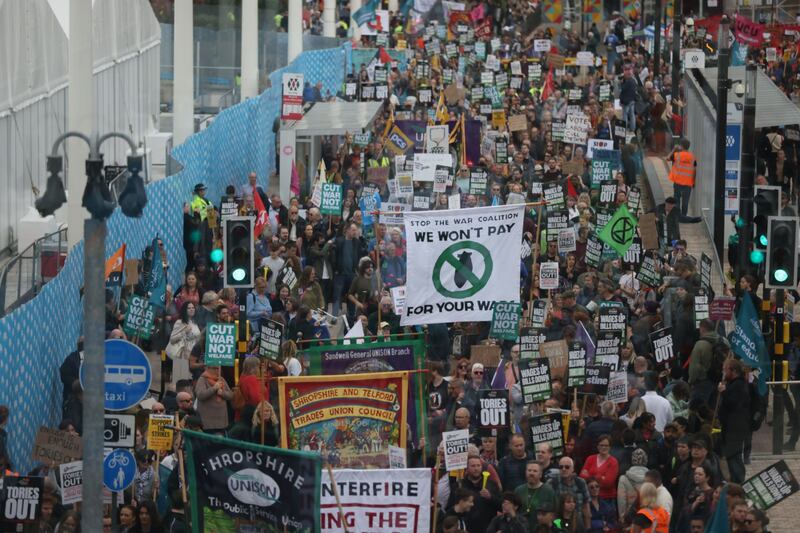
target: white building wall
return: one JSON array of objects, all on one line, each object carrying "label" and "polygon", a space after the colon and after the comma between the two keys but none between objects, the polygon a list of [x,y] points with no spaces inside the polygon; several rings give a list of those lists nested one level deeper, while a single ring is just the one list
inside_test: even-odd
[{"label": "white building wall", "polygon": [[[46,183],[46,159],[56,138],[66,130],[68,91],[66,80],[68,39],[63,29],[69,27],[53,13],[46,0],[25,0],[25,2],[0,2],[0,251],[15,245],[18,222],[33,204],[32,183],[43,195]],[[104,0],[95,4],[93,10],[95,53],[94,72],[98,126],[101,133],[116,131],[126,133],[142,144],[146,135],[156,131],[159,117],[160,29],[147,0]],[[127,144],[116,140],[108,140],[102,147],[106,164],[126,164]]]}]

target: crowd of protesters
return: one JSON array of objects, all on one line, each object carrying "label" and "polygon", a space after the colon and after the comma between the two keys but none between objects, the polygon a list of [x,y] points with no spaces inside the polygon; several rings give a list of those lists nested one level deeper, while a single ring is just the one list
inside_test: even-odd
[{"label": "crowd of protesters", "polygon": [[[766,401],[757,394],[750,369],[733,356],[721,325],[697,316],[696,295],[714,296],[699,276],[700,250],[690,250],[680,235],[687,213],[672,195],[658,207],[640,202],[643,149],[666,152],[666,141],[681,134],[681,99],[667,103],[673,93],[667,65],[654,74],[652,52],[635,21],[616,12],[581,35],[572,25],[538,26],[542,14],[526,2],[509,2],[507,11],[488,3],[467,2],[468,12],[483,5],[480,17],[464,23],[473,30],[492,15],[491,33],[483,39],[505,72],[515,60],[523,63],[520,84],[500,91],[499,107],[507,117],[525,115],[527,128],[510,132],[505,124],[494,126],[469,91],[478,85],[486,62],[461,48],[467,64],[445,53],[447,37],[431,48],[430,23],[413,24],[402,14],[393,14],[387,48],[409,49],[407,66],[388,64],[388,94],[367,145],[356,145],[352,135],[323,140],[324,176],[316,160],[303,165],[311,178],[344,185],[342,216],[323,216],[309,187],[288,198],[266,193],[254,172],[241,187],[230,186],[216,204],[206,197],[207,187],[199,182],[183,204],[186,269],[182,285],[167,289],[167,306],[145,348],[166,353],[167,387],[150,412],[180,415],[181,426],[273,446],[279,442],[278,397],[270,378],[305,374],[308,364],[302,348],[332,335],[332,316],[363,327],[363,336],[376,340],[414,331],[427,339],[427,442],[408,443],[411,466],[441,464],[436,493],[438,532],[702,532],[719,505],[727,505],[731,532],[765,532],[770,519],[743,499],[753,433],[762,421]],[[446,192],[430,195],[430,209],[448,209],[447,196],[459,195],[463,208],[541,201],[543,183],[563,184],[565,208],[576,236],[575,251],[562,252],[547,230],[548,208],[538,204],[527,212],[518,281],[522,301],[548,298],[545,340],[575,339],[579,328],[596,339],[598,310],[610,306],[624,310],[627,332],[613,368],[628,374],[627,399],[619,404],[589,393],[576,402],[563,377],[553,377],[552,396],[542,404],[524,404],[519,381],[520,345],[512,341],[499,344],[503,358],[497,370],[470,360],[472,346],[491,343],[488,323],[452,323],[403,328],[388,289],[406,284],[406,243],[403,227],[385,224],[364,199],[368,168],[396,165],[383,137],[394,121],[406,119],[441,120],[441,116],[483,120],[483,134],[507,143],[507,158],[482,147],[479,161],[466,162],[464,145],[454,149],[455,173],[467,175],[477,167],[486,170],[488,186],[483,194],[462,188],[456,178]],[[146,448],[146,430],[136,434],[137,477],[117,516],[125,532],[185,531],[183,488],[176,452],[156,459]],[[656,213],[659,247],[649,250],[656,261],[659,283],[642,281],[637,274],[641,258],[604,254],[598,265],[587,264],[587,242],[598,230],[598,215],[625,204],[636,215]],[[254,343],[264,319],[285,325],[280,362],[243,357],[237,382],[230,371],[204,365],[206,324],[237,321],[243,303]],[[222,264],[211,252],[221,247],[220,214],[234,201],[238,214],[267,218],[256,240],[257,277],[244,302],[222,284]],[[622,154],[613,197],[602,199],[593,184],[586,147],[562,143],[553,125],[563,122],[574,106],[591,120],[587,138],[609,140]],[[487,435],[477,428],[476,391],[496,387],[499,374],[511,400],[512,431]],[[52,469],[42,466],[35,472],[46,477],[45,511],[30,531],[78,531],[80,514],[61,505]],[[82,392],[78,376],[82,353],[80,344],[60,368],[64,388],[62,429],[81,434]],[[556,454],[549,444],[530,445],[528,418],[549,408],[569,413],[568,437]],[[766,133],[763,178],[796,194],[796,165],[782,151],[782,133]],[[442,431],[468,429],[471,443],[467,468],[447,473],[438,458]],[[146,292],[143,282],[108,297],[106,327],[108,338],[127,338],[122,329],[128,295]],[[768,63],[763,49],[758,58],[773,79],[791,93],[796,53]],[[671,326],[675,362],[667,369],[657,366],[650,334]],[[539,290],[537,265],[545,261],[559,262],[559,290]],[[570,59],[585,50],[601,60],[592,67],[552,67],[554,53]],[[0,466],[9,476],[15,473],[4,448],[8,409],[0,405]],[[382,202],[408,202],[383,182],[377,190]],[[453,100],[442,96],[457,76],[466,91]],[[375,64],[349,77],[360,85],[371,83]],[[760,280],[748,275],[736,283],[754,295]],[[536,52],[534,42],[551,38],[551,49]],[[543,66],[540,78],[524,74],[533,63]],[[423,104],[421,90],[430,88],[433,97]],[[153,261],[157,250],[147,249],[143,261]],[[794,365],[799,344],[789,350]],[[445,82],[445,69],[458,74]],[[308,101],[322,100],[310,90]],[[308,22],[318,24],[318,12]]]}]

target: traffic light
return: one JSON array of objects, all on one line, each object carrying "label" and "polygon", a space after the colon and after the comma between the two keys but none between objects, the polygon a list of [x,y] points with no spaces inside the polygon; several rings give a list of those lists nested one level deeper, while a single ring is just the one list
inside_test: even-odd
[{"label": "traffic light", "polygon": [[765,287],[772,289],[793,289],[797,284],[797,240],[798,222],[796,217],[776,217],[769,217],[768,224],[768,240],[766,269],[767,277]]},{"label": "traffic light", "polygon": [[224,287],[243,288],[253,288],[254,274],[254,242],[253,233],[254,219],[250,217],[232,217],[223,220],[223,238],[224,260],[223,266],[224,280]]},{"label": "traffic light", "polygon": [[779,216],[779,201],[781,188],[776,186],[763,186],[759,185],[754,187],[754,199],[755,215],[753,220],[755,229],[754,249],[765,250],[768,244],[768,217]]}]

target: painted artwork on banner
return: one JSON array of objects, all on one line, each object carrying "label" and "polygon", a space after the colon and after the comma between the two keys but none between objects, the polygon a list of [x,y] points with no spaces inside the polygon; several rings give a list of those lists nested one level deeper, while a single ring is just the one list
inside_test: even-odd
[{"label": "painted artwork on banner", "polygon": [[388,468],[388,446],[406,447],[408,372],[385,372],[379,373],[325,376],[284,377],[278,379],[280,408],[281,446],[288,449],[319,452],[328,465],[344,468]]},{"label": "painted artwork on banner", "polygon": [[278,531],[304,533],[319,530],[319,501],[321,477],[321,457],[317,454],[268,447],[187,430],[183,432],[186,442],[187,483],[191,506],[193,531],[233,532],[238,531]]},{"label": "painted artwork on banner", "polygon": [[[430,526],[430,509],[431,477],[429,469],[417,468],[397,470],[360,470],[338,469],[333,471],[333,482],[336,486],[336,492],[328,475],[323,477],[321,488],[320,528],[323,533],[345,533],[345,531],[402,531],[412,533],[424,533]],[[338,511],[341,503],[344,520]]]},{"label": "painted artwork on banner", "polygon": [[520,246],[525,207],[521,205],[418,213],[414,212],[404,215],[405,229],[408,236],[407,259],[408,263],[407,282],[414,290],[408,292],[405,311],[401,318],[401,325],[429,324],[434,317],[437,322],[491,321],[495,301],[519,302],[519,288],[506,280],[518,278]]},{"label": "painted artwork on banner", "polygon": [[[423,368],[425,357],[425,345],[424,338],[411,340],[407,339],[346,345],[334,343],[315,346],[304,350],[303,356],[308,359],[310,375],[331,375],[358,374],[376,372],[409,371]],[[422,406],[417,406],[418,388],[424,388],[424,374],[418,373],[410,379],[408,399],[408,423],[412,433],[410,437],[416,442],[421,432],[418,422],[423,420]]]}]

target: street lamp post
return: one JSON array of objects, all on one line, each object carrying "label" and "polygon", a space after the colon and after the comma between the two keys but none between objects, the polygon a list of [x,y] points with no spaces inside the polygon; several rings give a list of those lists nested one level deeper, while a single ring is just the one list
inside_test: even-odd
[{"label": "street lamp post", "polygon": [[112,214],[115,207],[102,173],[103,157],[99,150],[102,143],[112,137],[122,138],[130,145],[132,155],[128,156],[128,169],[131,174],[118,201],[124,214],[129,217],[140,217],[147,201],[144,184],[139,174],[142,168],[143,157],[137,154],[137,147],[131,138],[121,132],[90,137],[78,132],[67,132],[56,139],[51,154],[47,159],[48,176],[46,193],[34,203],[42,216],[50,215],[66,201],[63,183],[59,175],[63,166],[63,158],[58,153],[59,146],[70,137],[80,138],[89,145],[90,151],[86,164],[87,184],[83,193],[82,204],[92,216],[84,221],[84,317],[83,324],[84,342],[83,383],[87,385],[83,395],[83,486],[82,525],[84,531],[102,531],[103,509],[104,388],[105,296],[104,261],[105,254],[106,220]]},{"label": "street lamp post", "polygon": [[[725,162],[727,126],[727,108],[728,92],[730,85],[728,78],[728,70],[730,58],[730,50],[728,42],[729,22],[724,15],[720,23],[718,41],[717,88],[717,96],[716,115],[717,123],[714,185],[715,198],[724,198],[725,192]],[[721,261],[724,256],[724,209],[714,209],[714,238],[717,254]]]}]

